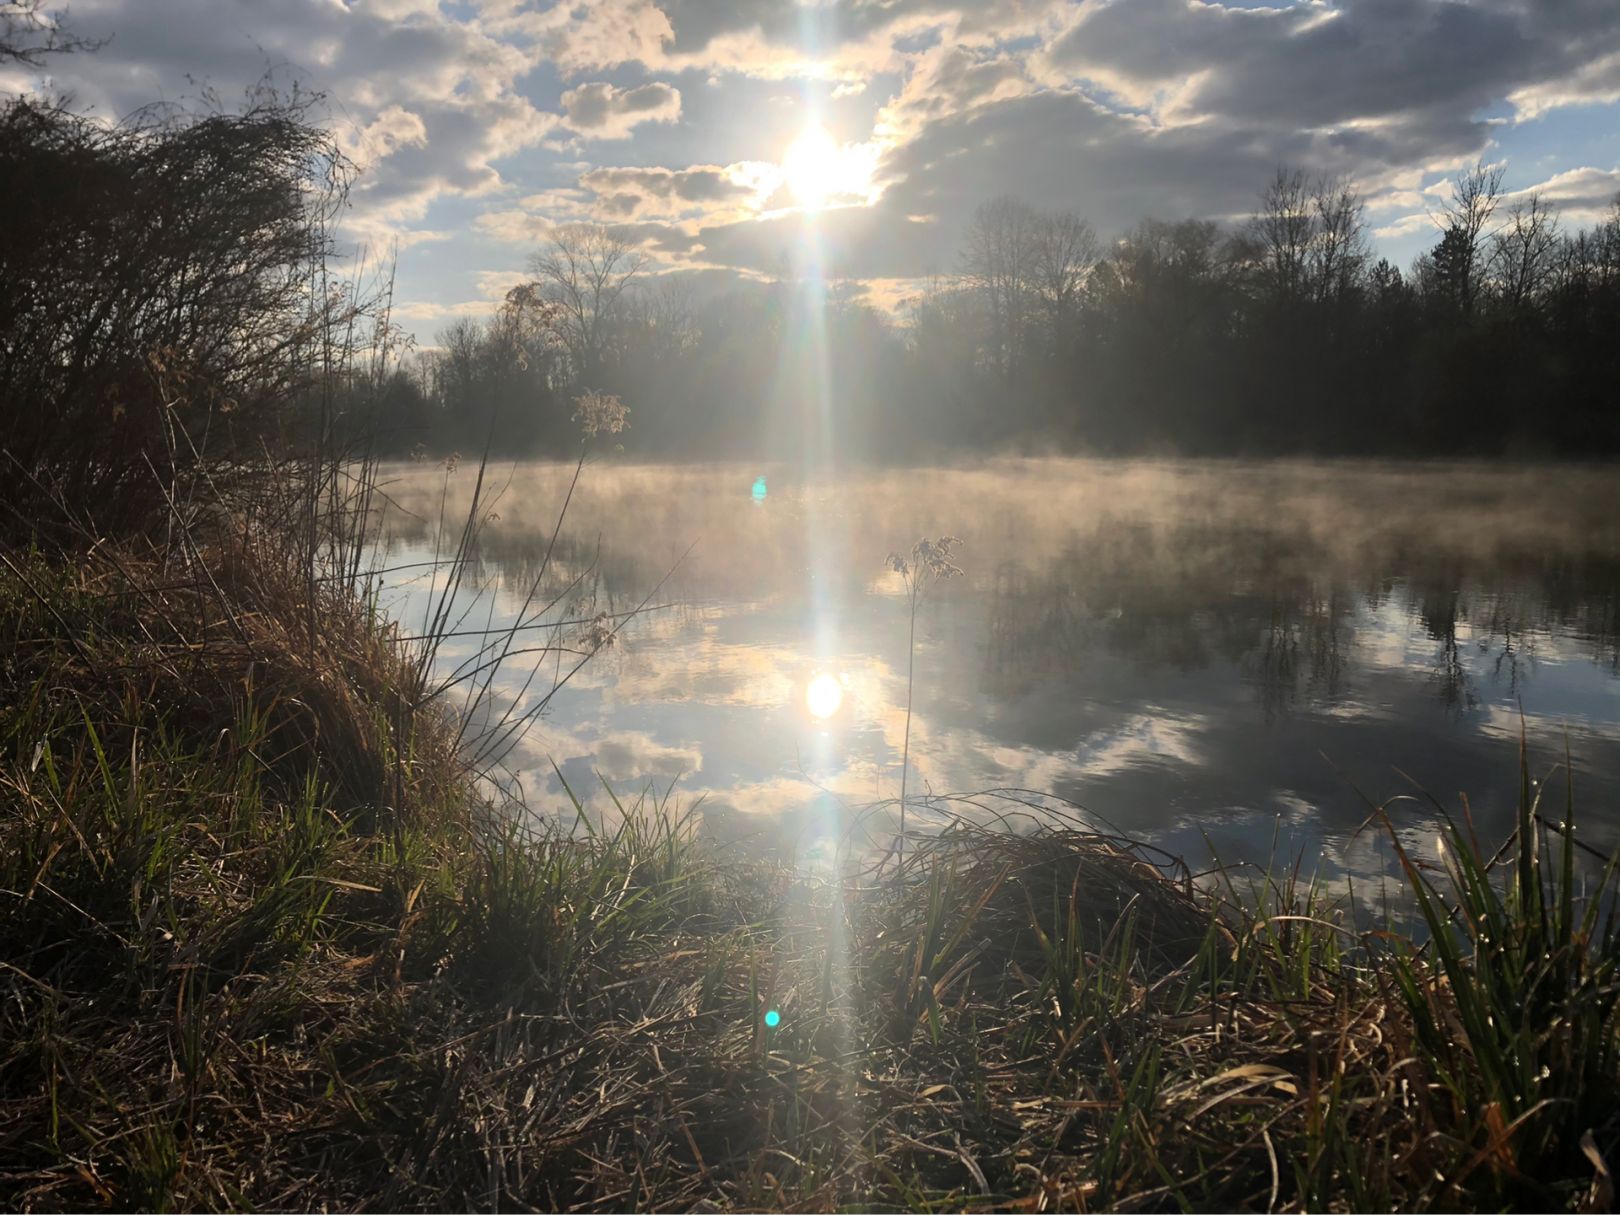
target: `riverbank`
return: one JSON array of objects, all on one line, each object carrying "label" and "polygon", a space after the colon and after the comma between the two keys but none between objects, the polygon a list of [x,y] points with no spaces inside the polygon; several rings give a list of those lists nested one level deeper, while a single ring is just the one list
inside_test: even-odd
[{"label": "riverbank", "polygon": [[489,813],[459,757],[457,723],[431,698],[424,665],[344,578],[315,579],[267,528],[214,526],[206,543],[6,554],[0,585],[0,1204],[10,1208],[1022,1209],[1606,1209],[1620,1126],[1611,1096],[1620,1080],[1620,959],[1608,883],[1583,887],[1562,804],[1534,818],[1527,779],[1518,835],[1502,852],[1433,808],[1449,870],[1407,869],[1427,945],[1352,920],[1328,895],[1283,872],[1264,885],[1189,879],[1128,842],[1057,826],[1026,836],[962,823],[875,873],[832,879],[736,858],[704,842],[673,800],[640,796],[611,827],[563,810],[572,832],[526,831]]}]

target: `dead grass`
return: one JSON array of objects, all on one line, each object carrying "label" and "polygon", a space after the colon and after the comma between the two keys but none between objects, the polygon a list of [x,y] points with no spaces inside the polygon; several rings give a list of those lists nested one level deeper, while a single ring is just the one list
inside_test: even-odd
[{"label": "dead grass", "polygon": [[806,874],[717,853],[669,801],[645,795],[607,825],[528,829],[481,813],[449,722],[425,706],[419,666],[362,601],[309,579],[252,530],[228,530],[179,558],[105,549],[74,566],[13,550],[0,583],[0,1203],[8,1208],[533,1209],[1359,1209],[1549,1207],[1603,1210],[1617,1134],[1616,950],[1607,873],[1587,882],[1531,804],[1499,872],[1460,824],[1446,828],[1451,871],[1407,873],[1428,925],[1422,941],[1354,924],[1328,894],[1281,879],[1258,888],[1192,879],[1147,849],[1067,823],[1017,831],[957,820],[876,876]]}]

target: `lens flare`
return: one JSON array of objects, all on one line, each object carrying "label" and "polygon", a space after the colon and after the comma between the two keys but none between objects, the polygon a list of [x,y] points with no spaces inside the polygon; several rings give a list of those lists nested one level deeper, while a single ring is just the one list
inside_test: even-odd
[{"label": "lens flare", "polygon": [[779,1026],[782,1018],[780,1012],[774,1009],[767,1011],[764,1015],[764,1023],[767,1028],[773,1029]]},{"label": "lens flare", "polygon": [[822,673],[815,676],[810,682],[806,690],[806,704],[813,717],[824,720],[836,713],[842,704],[843,690],[838,681],[830,674]]}]

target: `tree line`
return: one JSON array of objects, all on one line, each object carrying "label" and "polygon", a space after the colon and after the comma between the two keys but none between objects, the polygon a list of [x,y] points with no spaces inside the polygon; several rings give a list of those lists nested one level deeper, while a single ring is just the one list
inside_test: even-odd
[{"label": "tree line", "polygon": [[1255,454],[1591,455],[1620,453],[1620,199],[1604,220],[1586,228],[1567,226],[1542,195],[1504,196],[1501,168],[1478,164],[1460,174],[1433,215],[1439,238],[1404,271],[1374,253],[1362,198],[1351,184],[1283,167],[1265,187],[1246,223],[1147,219],[1109,242],[1074,212],[1042,212],[1010,196],[982,204],[967,230],[956,273],[933,280],[896,314],[873,306],[848,287],[782,277],[706,291],[696,275],[654,274],[627,234],[586,224],[562,227],[528,265],[533,277],[487,320],[460,320],[392,384],[398,435],[435,447],[492,440],[513,453],[543,452],[570,440],[570,401],[585,389],[618,394],[634,413],[626,443],[649,455],[793,455],[822,444],[850,458],[913,459],[961,449],[1054,449],[1114,453]]},{"label": "tree line", "polygon": [[568,436],[568,401],[585,387],[619,394],[635,413],[634,445],[650,454],[791,454],[819,427],[854,457],[907,458],[956,448],[1047,447],[1108,452],[1450,454],[1594,454],[1620,451],[1620,206],[1594,227],[1565,231],[1553,207],[1537,194],[1504,202],[1501,169],[1478,165],[1460,175],[1435,216],[1440,238],[1405,272],[1373,254],[1362,200],[1350,184],[1279,169],[1246,224],[1147,219],[1108,243],[1078,214],[1040,212],[1009,196],[980,206],[963,243],[958,273],[933,281],[895,317],[834,284],[823,293],[786,277],[705,294],[688,277],[651,274],[635,245],[608,227],[563,227],[529,265],[535,276],[487,321],[461,320],[439,335],[439,348],[396,383],[401,433],[469,443],[492,421],[498,446],[539,452]]},{"label": "tree line", "polygon": [[[1434,213],[1436,241],[1404,271],[1374,254],[1362,199],[1350,183],[1279,168],[1245,222],[1146,219],[1106,241],[1083,216],[996,197],[976,210],[949,274],[934,277],[898,310],[878,306],[849,281],[657,271],[627,228],[563,225],[528,262],[526,277],[488,317],[458,320],[417,356],[402,359],[383,286],[340,264],[335,233],[353,169],[313,114],[318,100],[264,89],[239,110],[154,107],[109,126],[54,102],[18,97],[0,105],[0,178],[14,187],[0,245],[0,395],[13,474],[0,496],[21,517],[23,499],[48,484],[57,498],[137,513],[160,479],[209,452],[242,458],[315,440],[324,451],[380,443],[391,452],[560,454],[578,441],[578,400],[618,397],[632,412],[623,444],[653,458],[815,455],[890,460],[999,449],[1209,454],[1616,455],[1620,450],[1620,201],[1595,225],[1568,225],[1541,195],[1504,195],[1501,168],[1478,164],[1458,175]],[[58,52],[95,49],[32,0],[0,7],[0,62],[36,66]]]}]

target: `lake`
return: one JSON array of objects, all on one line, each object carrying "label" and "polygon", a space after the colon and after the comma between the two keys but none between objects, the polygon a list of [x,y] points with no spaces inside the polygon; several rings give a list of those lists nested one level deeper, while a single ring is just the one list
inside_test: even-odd
[{"label": "lake", "polygon": [[[1583,840],[1607,851],[1620,837],[1620,477],[1605,467],[1003,459],[961,467],[860,470],[809,477],[789,467],[632,465],[607,459],[585,466],[554,546],[550,538],[574,468],[547,464],[491,466],[479,514],[488,517],[456,606],[460,635],[442,643],[439,670],[478,665],[479,629],[505,626],[560,595],[549,617],[577,622],[526,632],[491,685],[483,723],[531,714],[578,659],[543,647],[590,648],[588,621],[603,612],[618,635],[560,687],[502,757],[532,814],[567,808],[558,774],[594,812],[610,808],[603,780],[622,796],[669,784],[717,839],[823,857],[867,804],[898,796],[906,725],[908,608],[904,585],[884,560],[922,537],[959,536],[961,576],[928,588],[916,616],[909,792],[953,793],[1008,787],[1055,795],[1200,863],[1298,856],[1329,879],[1386,873],[1388,844],[1364,824],[1370,804],[1422,788],[1453,809],[1464,795],[1483,839],[1511,830],[1521,727],[1539,779],[1570,754]],[[422,564],[449,550],[467,512],[478,470],[418,464],[387,469],[385,603],[407,633],[419,631],[442,573]],[[1405,839],[1421,852],[1433,848],[1434,808],[1406,798],[1389,807]],[[1562,776],[1547,788],[1553,819],[1563,819]],[[880,815],[854,836],[882,840]]]}]

